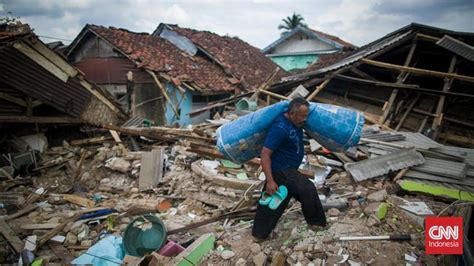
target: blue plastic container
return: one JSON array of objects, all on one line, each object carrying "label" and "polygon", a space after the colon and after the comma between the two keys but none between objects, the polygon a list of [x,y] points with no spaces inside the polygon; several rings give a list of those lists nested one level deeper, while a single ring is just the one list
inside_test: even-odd
[{"label": "blue plastic container", "polygon": [[[239,118],[218,128],[217,132],[217,148],[224,154],[226,158],[236,163],[243,163],[255,157],[259,156],[269,127],[273,122],[277,116],[287,111],[289,101],[283,101],[261,109],[255,112]],[[355,110],[332,105],[315,103],[310,103],[310,107],[308,117],[305,125],[305,129],[308,134],[326,148],[335,151],[345,150],[359,142],[364,122],[364,118],[362,113]]]}]

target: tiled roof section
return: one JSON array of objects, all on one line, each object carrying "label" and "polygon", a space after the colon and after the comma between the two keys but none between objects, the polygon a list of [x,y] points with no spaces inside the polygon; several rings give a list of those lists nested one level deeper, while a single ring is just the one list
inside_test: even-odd
[{"label": "tiled roof section", "polygon": [[315,33],[322,36],[323,37],[329,39],[338,43],[341,44],[344,48],[349,49],[355,49],[356,47],[356,46],[339,38],[339,37],[332,35],[319,31],[312,29],[308,29]]},{"label": "tiled roof section", "polygon": [[299,74],[318,70],[325,67],[329,66],[349,56],[355,52],[353,51],[346,51],[344,52],[335,52],[337,53],[319,55],[319,59],[314,63],[308,66],[307,68],[303,69],[299,69],[291,71],[292,74]]},{"label": "tiled roof section", "polygon": [[[241,40],[235,37],[221,36],[211,32],[205,31],[199,31],[181,27],[174,25],[169,25],[173,30],[186,37],[199,46],[222,63],[226,69],[239,79],[243,78],[254,89],[261,85],[273,72],[278,66],[265,56],[260,50]],[[282,69],[274,81],[276,81],[280,78],[288,74]]]},{"label": "tiled roof section", "polygon": [[121,29],[90,25],[91,30],[109,42],[137,64],[136,66],[158,72],[163,72],[172,77],[177,78],[182,81],[194,82],[200,89],[215,91],[229,91],[234,90],[236,85],[233,85],[229,80],[231,77],[227,75],[221,68],[210,61],[200,56],[195,56],[191,57],[170,43],[158,36],[154,36],[143,33],[136,33]]},{"label": "tiled roof section", "polygon": [[312,71],[320,69],[326,67],[335,63],[342,59],[347,57],[354,53],[354,51],[346,51],[344,52],[336,52],[336,53],[320,55],[319,60],[315,63],[310,65],[306,70],[307,71]]}]

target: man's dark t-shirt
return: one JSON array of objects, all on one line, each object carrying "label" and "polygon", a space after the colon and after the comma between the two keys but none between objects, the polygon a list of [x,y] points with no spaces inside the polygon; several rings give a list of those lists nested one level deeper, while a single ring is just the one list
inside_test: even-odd
[{"label": "man's dark t-shirt", "polygon": [[289,169],[298,169],[302,161],[304,155],[303,132],[302,128],[299,128],[293,125],[283,113],[282,115],[278,116],[268,130],[264,145],[267,148],[273,151],[271,157],[272,163],[271,167],[273,171],[281,171]]}]

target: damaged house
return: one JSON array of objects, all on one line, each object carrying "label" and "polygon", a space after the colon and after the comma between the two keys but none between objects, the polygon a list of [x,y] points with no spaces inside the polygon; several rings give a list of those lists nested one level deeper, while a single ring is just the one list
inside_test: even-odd
[{"label": "damaged house", "polygon": [[292,71],[304,69],[322,60],[326,60],[326,56],[331,58],[335,57],[340,58],[356,48],[353,44],[347,42],[335,36],[329,34],[304,27],[299,26],[284,34],[277,40],[266,47],[261,51],[270,59],[284,69],[288,71]]},{"label": "damaged house", "polygon": [[82,73],[72,66],[61,56],[50,49],[33,33],[29,29],[19,32],[4,31],[0,33],[0,124],[7,125],[22,123],[45,124],[75,124],[88,123],[97,125],[104,124],[115,124],[124,119],[125,115],[115,101],[93,83],[87,80]]},{"label": "damaged house", "polygon": [[352,107],[364,112],[367,120],[383,124],[384,128],[423,133],[440,142],[468,146],[474,145],[473,139],[474,119],[473,98],[474,70],[473,55],[474,34],[447,30],[414,23],[389,34],[362,47],[343,59],[319,69],[285,78],[286,82],[289,86],[279,85],[273,90],[283,93],[296,84],[302,84],[313,91],[309,98],[322,102]]},{"label": "damaged house", "polygon": [[190,112],[205,106],[210,102],[244,91],[252,91],[264,82],[277,66],[257,49],[237,38],[225,37],[209,32],[182,28],[176,25],[160,24],[153,34],[128,32],[128,30],[91,25],[86,25],[67,50],[66,55],[73,64],[100,86],[124,101],[129,108],[130,115],[148,119],[160,125],[183,126],[201,122],[210,117],[212,109],[197,116],[191,117]]}]

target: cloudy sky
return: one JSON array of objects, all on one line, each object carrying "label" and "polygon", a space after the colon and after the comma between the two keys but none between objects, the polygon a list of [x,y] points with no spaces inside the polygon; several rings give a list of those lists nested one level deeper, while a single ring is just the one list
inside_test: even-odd
[{"label": "cloudy sky", "polygon": [[[125,28],[132,31],[151,33],[160,22],[170,23],[201,30],[208,30],[223,35],[236,36],[259,48],[263,48],[278,38],[280,34],[277,28],[283,18],[295,12],[301,14],[310,28],[332,34],[356,45],[360,46],[412,22],[416,22],[454,30],[474,32],[474,0],[315,0],[311,1],[269,0],[206,0],[94,0],[0,0],[0,16],[6,16],[8,12],[31,25],[39,35],[67,40],[72,40],[87,23],[92,24]],[[55,40],[43,38],[47,43]]]}]

